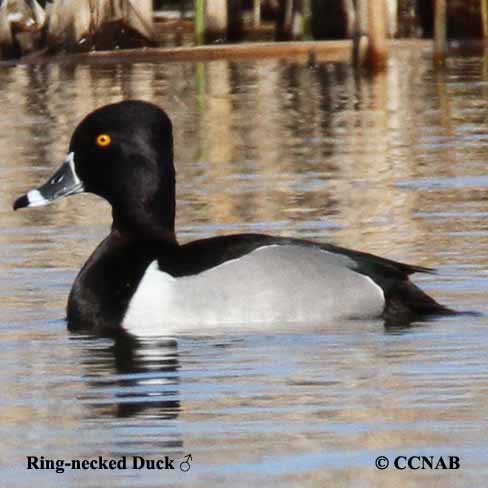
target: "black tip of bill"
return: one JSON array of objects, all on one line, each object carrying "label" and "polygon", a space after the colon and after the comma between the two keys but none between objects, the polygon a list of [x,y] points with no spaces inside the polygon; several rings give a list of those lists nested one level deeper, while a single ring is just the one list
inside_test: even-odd
[{"label": "black tip of bill", "polygon": [[13,210],[15,210],[26,207],[29,205],[29,201],[27,195],[22,195],[22,196],[16,199],[13,205]]},{"label": "black tip of bill", "polygon": [[34,189],[16,199],[13,205],[13,211],[21,208],[28,207],[42,206],[48,204],[50,201],[43,196],[39,190]]}]

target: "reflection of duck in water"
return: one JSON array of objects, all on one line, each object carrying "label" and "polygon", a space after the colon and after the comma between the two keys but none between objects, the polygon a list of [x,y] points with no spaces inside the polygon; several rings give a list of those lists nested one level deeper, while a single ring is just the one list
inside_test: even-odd
[{"label": "reflection of duck in water", "polygon": [[44,205],[60,197],[86,191],[102,196],[112,205],[113,217],[112,232],[98,247],[81,270],[71,290],[67,310],[70,329],[117,333],[122,329],[139,336],[156,336],[192,328],[220,325],[258,324],[262,325],[318,323],[333,319],[382,317],[391,322],[405,322],[422,315],[452,313],[418,288],[407,277],[414,272],[429,272],[428,269],[396,262],[366,253],[309,241],[255,234],[240,234],[201,240],[179,245],[175,235],[175,176],[171,122],[165,112],[154,105],[140,101],[126,101],[100,108],[87,116],[74,131],[65,163],[43,186],[17,199],[13,208]]},{"label": "reflection of duck in water", "polygon": [[179,365],[178,361],[177,344],[175,340],[153,340],[149,342],[137,340],[126,335],[120,335],[112,345],[101,348],[99,341],[75,337],[75,340],[87,341],[88,347],[83,365],[89,388],[88,394],[80,399],[90,407],[90,417],[147,417],[171,420],[178,417],[180,409],[179,393],[177,389]]}]

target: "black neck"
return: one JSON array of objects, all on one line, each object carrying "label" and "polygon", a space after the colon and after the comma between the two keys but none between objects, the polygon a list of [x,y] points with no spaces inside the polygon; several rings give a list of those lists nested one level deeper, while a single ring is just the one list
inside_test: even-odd
[{"label": "black neck", "polygon": [[141,199],[136,201],[132,200],[130,205],[114,205],[112,209],[113,222],[112,226],[112,230],[117,232],[126,239],[133,241],[142,241],[166,243],[172,243],[176,244],[175,223],[175,200],[174,191],[167,189],[155,198],[149,198]]}]

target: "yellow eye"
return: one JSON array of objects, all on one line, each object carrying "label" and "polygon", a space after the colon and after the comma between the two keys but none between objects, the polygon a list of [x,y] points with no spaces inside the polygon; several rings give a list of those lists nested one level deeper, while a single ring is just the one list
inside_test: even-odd
[{"label": "yellow eye", "polygon": [[107,134],[101,134],[97,136],[96,140],[96,144],[100,147],[104,148],[110,145],[111,143],[111,137]]}]

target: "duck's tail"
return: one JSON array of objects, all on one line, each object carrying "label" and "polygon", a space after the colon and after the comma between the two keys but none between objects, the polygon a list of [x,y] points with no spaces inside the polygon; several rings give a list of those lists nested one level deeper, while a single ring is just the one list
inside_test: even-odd
[{"label": "duck's tail", "polygon": [[404,325],[422,317],[431,316],[436,316],[457,315],[461,313],[441,304],[418,287],[408,279],[394,282],[385,292],[385,308],[383,314],[386,323],[391,324]]}]

